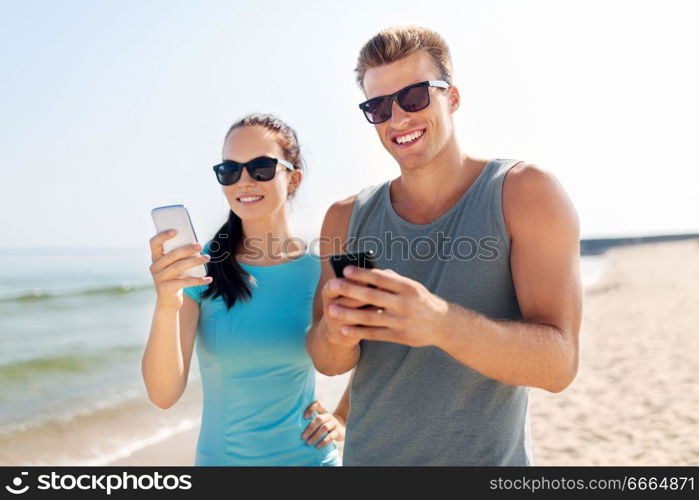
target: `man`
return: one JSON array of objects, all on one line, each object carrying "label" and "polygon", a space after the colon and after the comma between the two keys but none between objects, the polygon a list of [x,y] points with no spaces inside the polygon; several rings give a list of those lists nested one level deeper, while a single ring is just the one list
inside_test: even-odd
[{"label": "man", "polygon": [[[451,78],[451,62],[447,45],[438,34],[420,27],[384,29],[361,49],[356,70],[358,81],[368,100],[360,106],[384,146],[400,166],[400,176],[330,206],[322,226],[321,255],[350,251],[377,250],[377,269],[346,268],[343,279],[334,278],[330,263],[324,259],[314,305],[314,323],[307,337],[307,348],[318,371],[330,376],[354,369],[344,455],[344,465],[532,465],[528,418],[528,387],[535,387],[558,393],[570,384],[577,373],[582,294],[579,272],[579,226],[576,211],[559,183],[549,173],[527,163],[508,160],[482,160],[464,154],[457,141],[453,119],[461,100]],[[409,255],[393,253],[395,241],[411,243]]]}]

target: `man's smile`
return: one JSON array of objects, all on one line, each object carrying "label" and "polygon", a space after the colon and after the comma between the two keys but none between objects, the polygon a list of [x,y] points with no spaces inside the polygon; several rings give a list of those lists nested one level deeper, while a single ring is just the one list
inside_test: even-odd
[{"label": "man's smile", "polygon": [[407,148],[420,141],[425,134],[427,129],[422,129],[418,129],[403,133],[395,135],[391,139],[392,142],[402,149],[403,148]]}]

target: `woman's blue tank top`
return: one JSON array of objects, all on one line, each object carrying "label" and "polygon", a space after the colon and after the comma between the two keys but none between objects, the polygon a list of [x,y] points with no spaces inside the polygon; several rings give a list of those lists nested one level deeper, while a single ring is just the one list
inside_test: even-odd
[{"label": "woman's blue tank top", "polygon": [[[208,285],[184,288],[184,292],[201,305],[195,346],[200,367],[203,390],[203,407],[201,428],[196,451],[196,465],[293,466],[341,465],[341,456],[333,443],[319,449],[306,443],[301,436],[310,420],[303,417],[305,409],[315,398],[315,370],[305,348],[306,333],[312,324],[312,304],[320,273],[320,258],[309,252],[294,260],[269,267],[240,264],[255,280],[250,301],[238,301],[228,311],[222,297],[200,299]],[[204,252],[209,253],[208,244]]]}]

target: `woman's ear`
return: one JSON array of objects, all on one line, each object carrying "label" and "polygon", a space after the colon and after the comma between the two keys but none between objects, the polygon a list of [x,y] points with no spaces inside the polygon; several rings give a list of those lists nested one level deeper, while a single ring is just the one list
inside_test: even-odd
[{"label": "woman's ear", "polygon": [[290,172],[290,180],[288,186],[288,195],[291,195],[299,186],[301,182],[303,177],[303,172],[297,168]]}]

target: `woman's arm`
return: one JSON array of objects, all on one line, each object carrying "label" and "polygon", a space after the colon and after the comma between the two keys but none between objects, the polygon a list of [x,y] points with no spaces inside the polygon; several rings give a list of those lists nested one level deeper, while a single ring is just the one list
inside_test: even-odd
[{"label": "woman's arm", "polygon": [[157,406],[163,409],[168,409],[178,401],[186,387],[196,334],[196,330],[199,317],[199,306],[197,302],[185,295],[182,307],[178,310],[161,305],[156,305],[149,337],[142,361],[142,373],[150,400]]},{"label": "woman's arm", "polygon": [[192,277],[178,278],[184,270],[209,261],[210,255],[199,255],[202,245],[198,243],[177,248],[166,255],[163,248],[164,241],[175,236],[176,230],[160,232],[150,240],[152,263],[150,270],[155,286],[157,298],[149,337],[142,361],[142,373],[150,400],[159,407],[165,409],[169,408],[181,397],[186,385],[199,316],[199,304],[190,297],[183,293],[183,288],[211,283],[212,277],[196,278]]},{"label": "woman's arm", "polygon": [[[345,426],[350,407],[349,397],[352,380],[351,378],[334,412],[332,413],[328,412],[319,401],[315,401],[308,406],[304,414],[305,419],[311,418],[313,412],[317,412],[316,416],[308,425],[302,434],[302,439],[306,440],[307,444],[321,448],[327,445],[332,441],[340,442],[344,441],[345,433]],[[324,435],[323,439],[316,443]]]}]

